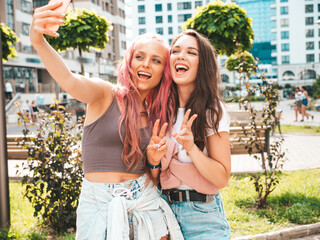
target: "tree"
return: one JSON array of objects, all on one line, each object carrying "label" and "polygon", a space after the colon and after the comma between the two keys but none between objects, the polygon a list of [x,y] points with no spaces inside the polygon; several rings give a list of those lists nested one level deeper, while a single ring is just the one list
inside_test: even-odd
[{"label": "tree", "polygon": [[217,1],[196,9],[196,14],[185,22],[182,28],[187,29],[191,28],[206,36],[211,42],[215,48],[221,54],[231,55],[233,53],[238,50],[238,45],[241,51],[249,50],[252,46],[253,38],[254,34],[251,25],[251,19],[246,16],[246,11],[243,9],[238,7],[235,3],[227,4],[221,1]]},{"label": "tree", "polygon": [[2,58],[5,62],[6,61],[10,58],[14,58],[17,57],[17,53],[15,47],[16,42],[18,41],[18,37],[17,37],[15,32],[14,31],[10,29],[10,27],[3,25],[5,24],[0,23],[1,36],[2,42]]},{"label": "tree", "polygon": [[248,76],[248,78],[251,74],[256,72],[257,64],[257,63],[252,54],[247,51],[243,51],[245,52],[237,52],[229,56],[225,63],[225,65],[228,71],[238,71],[236,72],[241,73],[243,72],[247,74]]},{"label": "tree", "polygon": [[59,37],[55,38],[55,37],[46,36],[47,40],[52,47],[58,51],[65,51],[69,48],[78,49],[80,57],[81,69],[81,74],[84,75],[84,68],[82,54],[83,51],[89,52],[90,47],[100,50],[104,49],[109,40],[107,33],[107,31],[112,29],[111,24],[106,18],[97,14],[93,11],[89,11],[85,9],[76,9],[74,10],[68,9],[65,20],[58,31]]},{"label": "tree", "polygon": [[312,97],[315,99],[320,98],[320,78],[319,76],[316,80],[315,84],[314,82],[311,88],[312,92]]}]

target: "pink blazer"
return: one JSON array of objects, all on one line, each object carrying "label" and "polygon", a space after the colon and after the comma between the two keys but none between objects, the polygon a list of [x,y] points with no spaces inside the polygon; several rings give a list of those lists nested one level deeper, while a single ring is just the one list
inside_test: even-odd
[{"label": "pink blazer", "polygon": [[183,182],[195,190],[201,193],[206,194],[216,194],[220,190],[203,177],[200,173],[196,168],[193,163],[183,163],[178,160],[177,155],[178,151],[179,151],[178,147],[174,141],[168,136],[166,138],[167,147],[167,151],[165,155],[161,161],[161,165],[160,182],[163,189],[167,189],[178,188],[181,184]]}]

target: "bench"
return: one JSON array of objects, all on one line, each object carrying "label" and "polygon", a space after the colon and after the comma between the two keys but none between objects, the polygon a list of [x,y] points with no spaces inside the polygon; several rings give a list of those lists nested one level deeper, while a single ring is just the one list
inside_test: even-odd
[{"label": "bench", "polygon": [[[251,117],[250,112],[246,111],[228,111],[230,118],[231,122],[230,126],[233,127],[242,127],[247,126],[250,121]],[[282,136],[281,130],[280,119],[282,113],[281,109],[280,111],[277,111],[278,119],[276,123],[279,132]],[[256,117],[257,119],[256,123],[257,122],[259,125],[259,120],[261,124],[262,122],[262,111],[257,111]],[[274,122],[273,120],[269,120],[269,123],[271,127],[272,131],[272,136],[274,133]]]},{"label": "bench", "polygon": [[[229,134],[230,138],[231,154],[233,155],[248,154],[248,150],[245,147],[250,138],[250,137],[249,133],[248,135],[244,134],[243,129],[243,127],[230,127],[230,131]],[[270,153],[269,149],[270,143],[270,128],[266,128],[258,127],[260,132],[259,137],[260,135],[259,140],[260,140],[263,146],[262,150],[268,154]],[[260,153],[256,148],[252,148],[252,153]],[[244,127],[245,130],[249,131],[251,129],[248,127]]]},{"label": "bench", "polygon": [[8,160],[26,160],[28,156],[28,151],[27,149],[23,149],[22,141],[24,136],[22,135],[7,135],[7,146],[8,156]]}]

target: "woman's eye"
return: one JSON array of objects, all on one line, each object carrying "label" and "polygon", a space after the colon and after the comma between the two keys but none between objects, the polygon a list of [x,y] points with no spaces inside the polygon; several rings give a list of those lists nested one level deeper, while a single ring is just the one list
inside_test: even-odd
[{"label": "woman's eye", "polygon": [[198,55],[194,52],[188,52],[188,54],[194,55]]},{"label": "woman's eye", "polygon": [[157,59],[153,59],[153,61],[157,63],[161,63],[161,61]]},{"label": "woman's eye", "polygon": [[171,53],[173,54],[179,52],[177,50],[173,50]]},{"label": "woman's eye", "polygon": [[142,59],[144,58],[140,55],[136,55],[136,59]]}]

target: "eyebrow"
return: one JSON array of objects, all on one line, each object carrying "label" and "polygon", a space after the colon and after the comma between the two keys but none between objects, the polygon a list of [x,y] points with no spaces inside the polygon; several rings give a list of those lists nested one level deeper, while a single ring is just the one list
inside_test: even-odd
[{"label": "eyebrow", "polygon": [[[156,54],[152,55],[152,57],[156,57],[162,59],[160,60],[164,59],[159,55],[154,55]],[[139,50],[135,53],[141,53],[146,54],[144,51],[140,50]]]},{"label": "eyebrow", "polygon": [[[199,52],[199,50],[197,48],[193,47],[187,47],[187,49],[190,49],[195,50]],[[182,48],[178,45],[176,46],[174,46],[173,49],[176,48]]]}]

